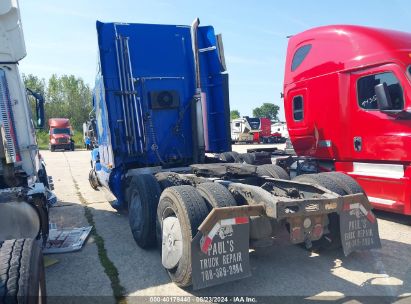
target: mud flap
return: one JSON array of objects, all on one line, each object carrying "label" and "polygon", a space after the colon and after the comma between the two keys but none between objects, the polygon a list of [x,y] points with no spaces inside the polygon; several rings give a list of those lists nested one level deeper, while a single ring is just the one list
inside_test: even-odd
[{"label": "mud flap", "polygon": [[379,236],[378,225],[377,220],[371,210],[371,207],[366,197],[363,196],[343,203],[343,207],[340,216],[340,222],[341,240],[344,254],[347,256],[354,251],[377,248],[381,248],[381,244]]},{"label": "mud flap", "polygon": [[237,218],[219,220],[206,236],[200,231],[196,234],[191,243],[192,279],[194,291],[196,290],[244,278],[250,276],[249,255],[249,224],[248,217],[239,217]]}]

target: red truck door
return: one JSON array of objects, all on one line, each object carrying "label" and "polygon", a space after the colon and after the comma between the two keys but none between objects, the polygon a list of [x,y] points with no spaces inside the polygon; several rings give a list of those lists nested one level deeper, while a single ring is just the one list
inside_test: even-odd
[{"label": "red truck door", "polygon": [[[404,76],[404,72],[396,64],[389,64],[381,66],[351,73],[350,108],[350,130],[352,156],[354,160],[365,161],[407,161],[411,160],[410,155],[411,141],[409,137],[411,133],[410,120],[403,120],[379,110],[377,103],[375,91],[375,85],[386,82],[393,105],[393,109],[398,110],[404,109],[407,92],[409,83]],[[405,89],[404,84],[408,86]]]},{"label": "red truck door", "polygon": [[407,175],[407,165],[411,159],[411,120],[397,117],[392,113],[381,111],[378,107],[374,86],[386,82],[388,91],[391,98],[393,110],[400,110],[408,108],[410,97],[410,84],[405,75],[405,70],[396,64],[389,64],[362,70],[351,73],[348,117],[349,125],[349,136],[348,140],[350,153],[352,157],[352,172],[348,172],[361,184],[372,203],[382,209],[393,210],[403,213],[410,200],[409,194],[410,179]]}]

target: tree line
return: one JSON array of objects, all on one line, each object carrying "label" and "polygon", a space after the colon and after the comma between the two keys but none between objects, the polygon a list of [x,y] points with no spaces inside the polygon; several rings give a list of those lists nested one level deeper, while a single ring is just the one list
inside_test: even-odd
[{"label": "tree line", "polygon": [[[68,75],[58,76],[53,74],[48,81],[31,74],[27,75],[23,74],[23,79],[25,86],[35,92],[42,94],[45,100],[46,127],[48,128],[47,122],[49,118],[69,118],[73,127],[77,131],[82,131],[82,124],[89,118],[89,114],[92,109],[92,90],[82,79],[72,75]],[[253,117],[265,117],[274,120],[278,120],[279,106],[272,103],[263,103],[261,106],[253,109]],[[237,110],[233,110],[229,113],[232,120],[240,117],[240,112]],[[34,100],[31,100],[32,113],[35,113],[34,109],[35,105]]]},{"label": "tree line", "polygon": [[[73,129],[79,132],[82,132],[82,124],[89,118],[89,114],[92,109],[92,90],[82,79],[72,75],[68,75],[58,76],[54,74],[47,81],[34,75],[30,74],[27,75],[23,74],[23,81],[26,87],[33,91],[43,95],[45,103],[46,128],[48,128],[48,118],[69,118]],[[30,98],[30,104],[32,109],[32,113],[35,113],[35,101]]]},{"label": "tree line", "polygon": [[[253,109],[253,117],[262,118],[268,118],[273,121],[278,120],[280,120],[278,118],[279,106],[274,104],[275,103],[263,103],[261,106]],[[234,109],[235,110],[231,110],[230,115],[231,120],[238,118],[240,118],[240,113],[239,111]]]}]

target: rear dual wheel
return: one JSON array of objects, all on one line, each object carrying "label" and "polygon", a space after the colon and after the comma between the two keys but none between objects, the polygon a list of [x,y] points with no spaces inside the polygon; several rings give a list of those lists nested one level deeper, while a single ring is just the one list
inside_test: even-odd
[{"label": "rear dual wheel", "polygon": [[194,187],[185,185],[168,188],[164,190],[161,196],[157,212],[158,225],[157,234],[157,238],[161,241],[162,263],[171,278],[178,286],[183,287],[191,285],[192,279],[191,254],[191,241],[196,234],[199,226],[206,217],[208,213],[208,209],[204,200]]},{"label": "rear dual wheel", "polygon": [[268,176],[274,178],[282,179],[286,180],[290,180],[290,177],[286,171],[281,167],[277,165],[271,164],[266,164],[257,167],[257,175],[260,176]]},{"label": "rear dual wheel", "polygon": [[164,190],[161,196],[157,212],[157,239],[161,241],[160,247],[162,252],[162,263],[171,278],[178,286],[183,287],[191,285],[192,281],[191,250],[191,242],[197,233],[199,225],[203,222],[211,209],[217,207],[222,207],[235,206],[235,201],[230,192],[223,186],[217,183],[205,183],[197,185],[197,188],[187,185],[171,187]]},{"label": "rear dual wheel", "polygon": [[231,152],[224,152],[219,155],[219,159],[224,162],[231,163],[237,163],[241,162],[240,154],[234,151],[229,151]]}]

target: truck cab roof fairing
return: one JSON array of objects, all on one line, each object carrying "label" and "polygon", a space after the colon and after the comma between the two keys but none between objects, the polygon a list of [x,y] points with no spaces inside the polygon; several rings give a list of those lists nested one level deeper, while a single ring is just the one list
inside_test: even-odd
[{"label": "truck cab roof fairing", "polygon": [[[288,44],[284,83],[285,85],[313,77],[319,74],[326,74],[359,67],[376,64],[389,58],[398,58],[398,52],[403,54],[399,57],[410,62],[410,59],[408,55],[411,51],[411,34],[398,31],[351,25],[331,25],[311,29],[291,37]],[[303,46],[309,44],[313,45],[309,53],[299,67],[293,71],[291,70],[293,56],[298,49]],[[395,56],[387,56],[387,54],[395,54]]]}]

